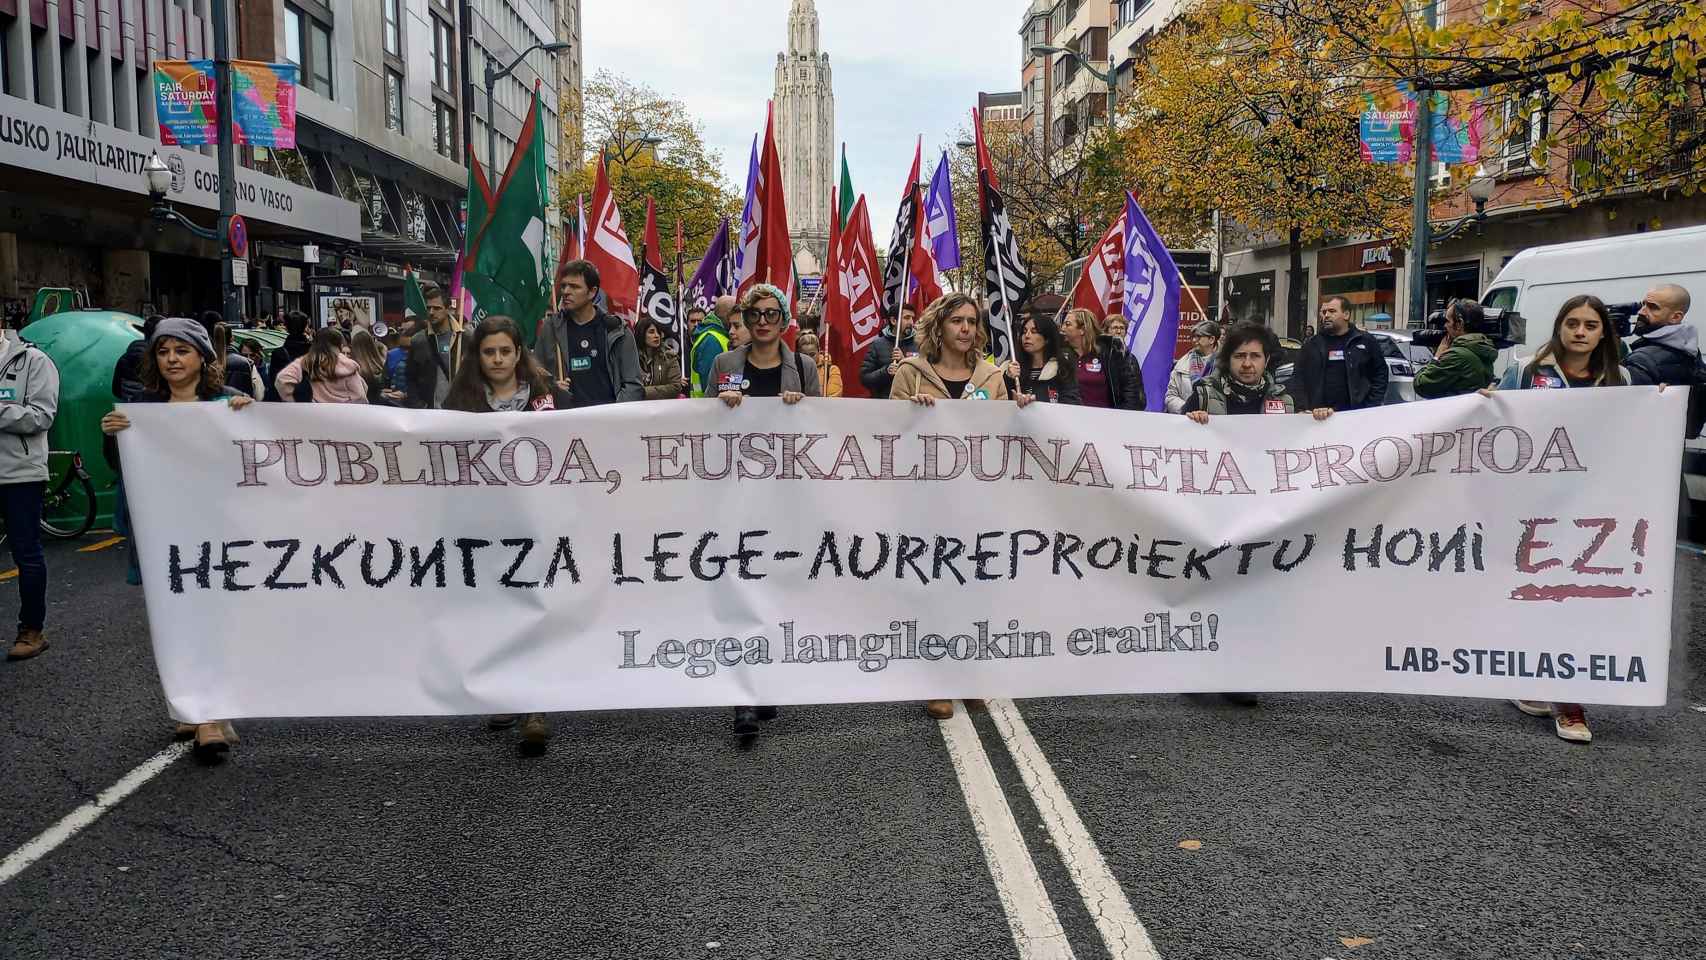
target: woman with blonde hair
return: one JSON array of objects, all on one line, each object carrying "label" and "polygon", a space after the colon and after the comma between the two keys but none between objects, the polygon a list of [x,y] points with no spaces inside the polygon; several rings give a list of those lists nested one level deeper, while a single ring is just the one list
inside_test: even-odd
[{"label": "woman with blonde hair", "polygon": [[350,358],[356,361],[362,378],[367,385],[367,402],[376,405],[393,405],[393,398],[385,395],[390,390],[386,366],[386,348],[366,327],[357,327],[350,336]]},{"label": "woman with blonde hair", "polygon": [[[985,399],[1007,400],[1012,398],[1001,369],[984,357],[988,338],[977,301],[969,295],[956,293],[946,295],[932,303],[918,323],[917,338],[919,353],[899,363],[889,397],[930,407],[938,400]],[[1031,397],[1019,396],[1016,400],[1021,407],[1030,403]]]},{"label": "woman with blonde hair", "polygon": [[1102,333],[1099,323],[1094,313],[1085,309],[1074,309],[1068,313],[1060,328],[1074,354],[1081,402],[1085,406],[1140,411],[1146,409],[1146,398],[1140,370],[1126,352],[1124,343]]},{"label": "woman with blonde hair", "polygon": [[804,330],[797,336],[796,349],[799,354],[813,359],[818,368],[819,380],[825,397],[839,398],[843,396],[843,382],[840,370],[833,363],[825,343],[818,332],[811,330]]},{"label": "woman with blonde hair", "polygon": [[366,404],[368,400],[368,382],[363,378],[359,364],[348,355],[348,338],[338,327],[327,327],[318,331],[308,352],[290,363],[277,375],[276,384],[281,398],[288,402],[294,401],[297,383],[305,379],[310,383],[313,403],[345,403]]},{"label": "woman with blonde hair", "polygon": [[[955,293],[942,296],[926,309],[916,328],[919,353],[900,362],[889,397],[931,407],[939,400],[983,399],[1006,400],[1011,397],[1002,370],[983,357],[988,342],[978,302],[968,295]],[[937,699],[926,701],[926,714],[941,721],[953,717],[953,700]],[[1013,398],[1021,409],[1031,403],[1034,397],[1022,393]]]}]

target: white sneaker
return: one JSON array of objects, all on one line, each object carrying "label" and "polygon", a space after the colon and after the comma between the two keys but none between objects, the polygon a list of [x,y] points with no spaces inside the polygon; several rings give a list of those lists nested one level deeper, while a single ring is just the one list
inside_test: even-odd
[{"label": "white sneaker", "polygon": [[1513,699],[1509,702],[1526,715],[1540,717],[1544,717],[1552,715],[1551,705],[1547,702]]},{"label": "white sneaker", "polygon": [[1556,703],[1552,705],[1555,730],[1558,737],[1567,741],[1581,743],[1590,743],[1593,735],[1587,724],[1583,709],[1580,704],[1566,703]]}]

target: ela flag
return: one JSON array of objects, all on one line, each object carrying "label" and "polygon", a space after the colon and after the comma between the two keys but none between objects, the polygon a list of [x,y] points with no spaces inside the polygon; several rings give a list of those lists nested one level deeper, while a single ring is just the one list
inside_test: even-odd
[{"label": "ela flag", "polygon": [[636,267],[631,244],[625,232],[620,211],[609,182],[605,161],[602,154],[599,159],[589,228],[586,237],[585,259],[592,263],[599,273],[601,290],[607,301],[609,311],[632,324],[637,318],[639,299],[640,275]]},{"label": "ela flag", "polygon": [[824,321],[832,362],[842,371],[843,397],[869,397],[859,375],[867,350],[881,332],[884,324],[880,304],[879,274],[869,215],[864,198],[860,197],[853,207],[845,225],[836,238],[834,254],[825,277]]},{"label": "ela flag", "polygon": [[728,268],[727,252],[730,241],[730,224],[725,218],[714,236],[697,270],[686,286],[683,297],[689,307],[700,307],[708,312],[712,310],[717,298],[733,292],[734,287]]},{"label": "ela flag", "polygon": [[409,266],[405,266],[404,279],[404,308],[403,312],[405,319],[416,319],[424,323],[428,315],[427,309],[419,282],[417,273]]},{"label": "ela flag", "polygon": [[932,182],[926,208],[926,220],[930,245],[937,269],[943,271],[957,269],[962,265],[956,214],[948,156],[944,151]]},{"label": "ela flag", "polygon": [[985,263],[985,286],[991,337],[991,355],[1011,359],[1015,348],[1012,317],[1031,295],[1030,275],[1021,258],[1001,194],[994,184],[993,170],[980,170],[981,226]]},{"label": "ela flag", "polygon": [[476,303],[475,322],[488,315],[501,314],[513,318],[529,342],[533,341],[537,324],[551,306],[551,272],[546,251],[546,207],[549,195],[544,143],[539,127],[540,97],[536,87],[531,107],[517,139],[517,146],[480,229],[471,232],[467,246],[464,285]]},{"label": "ela flag", "polygon": [[836,208],[836,226],[841,229],[845,229],[855,204],[855,196],[846,157],[846,147],[843,143],[841,153],[841,170],[839,192],[839,204]]},{"label": "ela flag", "polygon": [[1167,248],[1141,210],[1133,194],[1128,192],[1125,219],[1123,317],[1127,320],[1127,351],[1141,365],[1148,411],[1161,412],[1174,355],[1180,319],[1181,275]]},{"label": "ela flag", "polygon": [[1123,209],[1088,258],[1072,292],[1070,307],[1076,309],[1088,309],[1100,319],[1121,311],[1123,302],[1124,260],[1127,214]]},{"label": "ela flag", "polygon": [[917,244],[916,237],[919,226],[919,195],[917,187],[921,164],[921,137],[907,178],[893,228],[883,275],[883,289],[882,310],[885,317],[892,320],[899,317],[905,278],[912,274],[911,257],[912,251]]}]

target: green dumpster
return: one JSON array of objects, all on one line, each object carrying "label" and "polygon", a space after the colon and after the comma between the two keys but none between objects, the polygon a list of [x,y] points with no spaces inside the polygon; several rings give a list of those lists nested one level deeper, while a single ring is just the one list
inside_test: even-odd
[{"label": "green dumpster", "polygon": [[[22,338],[38,347],[54,361],[60,376],[60,400],[56,420],[50,432],[51,450],[80,452],[96,489],[98,527],[110,526],[114,504],[116,476],[104,458],[99,420],[115,406],[110,384],[116,363],[130,343],[140,339],[141,318],[115,311],[74,311],[55,314],[29,324],[22,332]],[[53,457],[55,481],[67,467],[66,457]]]}]

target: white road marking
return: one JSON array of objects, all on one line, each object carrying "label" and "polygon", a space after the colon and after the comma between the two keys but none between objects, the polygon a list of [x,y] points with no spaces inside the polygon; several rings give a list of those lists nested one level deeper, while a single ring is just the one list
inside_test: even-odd
[{"label": "white road marking", "polygon": [[1006,914],[1020,960],[1074,960],[1074,954],[980,740],[962,702],[956,701],[954,717],[939,724],[987,863]]},{"label": "white road marking", "polygon": [[30,866],[76,836],[123,800],[187,753],[192,745],[188,743],[175,743],[136,767],[115,783],[101,792],[94,800],[76,809],[0,862],[0,885],[9,882]]},{"label": "white road marking", "polygon": [[1059,781],[1015,704],[1011,700],[991,699],[986,705],[1043,819],[1046,830],[1092,916],[1108,950],[1114,960],[1160,960],[1158,952]]}]

